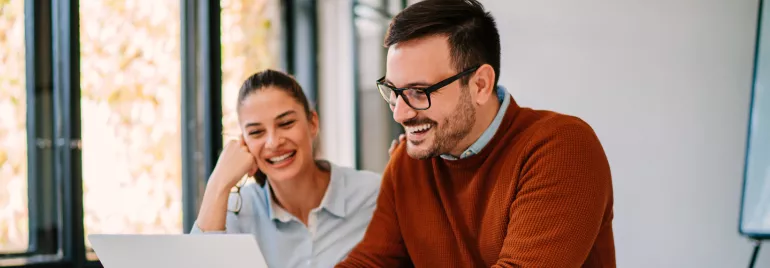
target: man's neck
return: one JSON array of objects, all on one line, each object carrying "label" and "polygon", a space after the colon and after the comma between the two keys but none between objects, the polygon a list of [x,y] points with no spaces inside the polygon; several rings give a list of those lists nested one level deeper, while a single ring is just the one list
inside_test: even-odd
[{"label": "man's neck", "polygon": [[481,107],[477,112],[478,117],[476,119],[470,133],[458,143],[458,145],[449,154],[453,156],[459,158],[461,154],[477,141],[491,124],[498,112],[501,106],[501,103],[498,99],[496,93],[494,97],[487,105]]},{"label": "man's neck", "polygon": [[308,217],[311,210],[320,206],[322,200],[330,182],[330,172],[322,170],[313,163],[313,167],[306,172],[299,172],[300,176],[310,176],[303,178],[294,178],[277,181],[271,181],[270,184],[273,192],[274,200],[278,205],[307,225]]}]

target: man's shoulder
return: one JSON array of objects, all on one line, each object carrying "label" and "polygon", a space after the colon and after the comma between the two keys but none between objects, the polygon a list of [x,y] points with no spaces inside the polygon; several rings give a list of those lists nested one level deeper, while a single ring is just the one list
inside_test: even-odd
[{"label": "man's shoulder", "polygon": [[545,115],[542,118],[537,131],[535,135],[540,137],[573,138],[595,137],[595,131],[586,121],[579,117],[551,111],[539,111]]},{"label": "man's shoulder", "polygon": [[549,110],[538,110],[526,107],[522,107],[511,125],[506,126],[505,133],[499,133],[504,136],[498,139],[498,145],[518,147],[518,150],[503,150],[503,154],[508,154],[507,158],[520,159],[525,158],[535,150],[545,149],[543,145],[552,144],[561,144],[557,146],[569,144],[577,144],[581,146],[601,146],[594,130],[587,122],[580,117]]},{"label": "man's shoulder", "polygon": [[601,143],[596,133],[591,125],[580,117],[547,110],[530,110],[531,113],[536,113],[535,119],[528,127],[528,134],[525,140],[524,154],[530,154],[536,151],[547,150],[553,150],[550,148],[560,148],[557,150],[575,150],[583,152],[588,151],[603,151]]},{"label": "man's shoulder", "polygon": [[522,107],[522,115],[519,119],[523,125],[519,127],[521,132],[529,132],[536,136],[548,136],[555,132],[566,131],[570,133],[588,135],[593,135],[595,130],[584,120],[577,116],[571,115],[549,110],[538,110]]}]

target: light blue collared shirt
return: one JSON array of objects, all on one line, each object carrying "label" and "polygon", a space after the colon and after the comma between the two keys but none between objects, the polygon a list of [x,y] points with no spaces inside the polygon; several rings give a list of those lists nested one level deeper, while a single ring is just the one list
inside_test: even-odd
[{"label": "light blue collared shirt", "polygon": [[510,103],[509,93],[503,86],[499,85],[496,90],[496,94],[501,104],[499,110],[491,123],[478,139],[467,149],[461,154],[459,158],[448,154],[442,154],[441,157],[447,160],[454,160],[463,159],[474,155],[480,152],[488,143],[492,139],[499,127]]},{"label": "light blue collared shirt", "polygon": [[[381,175],[367,171],[361,171],[331,164],[331,176],[329,184],[319,207],[310,212],[307,226],[274,202],[269,182],[262,187],[255,183],[245,185],[240,192],[242,197],[241,209],[238,215],[228,211],[225,231],[209,231],[205,233],[250,233],[254,235],[269,267],[273,268],[294,267],[331,267],[343,260],[356,244],[361,240],[372,217],[380,187]],[[196,223],[190,233],[203,233]],[[235,204],[236,194],[230,194],[230,205]]]}]

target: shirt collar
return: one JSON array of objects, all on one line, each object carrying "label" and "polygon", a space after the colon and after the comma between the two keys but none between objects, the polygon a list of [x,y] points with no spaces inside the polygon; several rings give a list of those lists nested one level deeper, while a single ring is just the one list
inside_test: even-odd
[{"label": "shirt collar", "polygon": [[268,205],[268,213],[271,220],[277,220],[285,223],[291,221],[294,217],[274,202],[273,201],[272,193],[272,189],[269,183],[269,180],[266,180],[263,188],[266,194],[266,202]]},{"label": "shirt collar", "polygon": [[338,167],[330,163],[331,168],[330,181],[319,208],[325,209],[336,216],[344,218],[347,214],[345,202],[345,190],[346,186],[345,179],[345,173]]},{"label": "shirt collar", "polygon": [[[340,168],[326,161],[330,167],[330,181],[320,205],[318,209],[324,209],[336,216],[344,218],[347,214],[344,197],[345,181],[345,174],[338,169]],[[272,190],[268,180],[265,181],[264,189],[266,193],[266,201],[268,205],[268,213],[271,220],[277,220],[285,223],[295,219],[297,219],[287,211],[273,201]]]},{"label": "shirt collar", "polygon": [[510,99],[508,91],[503,86],[499,85],[496,89],[496,94],[501,104],[496,115],[491,123],[488,127],[476,141],[458,157],[453,156],[449,154],[442,154],[441,157],[447,160],[454,160],[463,159],[479,153],[488,143],[493,137],[502,122],[502,120],[510,103]]}]

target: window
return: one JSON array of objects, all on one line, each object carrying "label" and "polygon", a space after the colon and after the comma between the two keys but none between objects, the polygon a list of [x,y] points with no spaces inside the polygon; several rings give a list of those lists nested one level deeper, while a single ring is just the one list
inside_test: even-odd
[{"label": "window", "polygon": [[24,1],[0,1],[0,34],[0,65],[2,69],[0,73],[0,253],[19,253],[28,251],[29,239],[29,216],[27,186],[27,155],[25,61]]},{"label": "window", "polygon": [[143,234],[182,233],[181,140],[181,106],[180,0],[146,0],[142,1],[81,1],[79,6],[80,18],[80,62],[83,192],[83,204],[85,235],[96,233],[120,233]]},{"label": "window", "polygon": [[236,106],[238,92],[243,81],[253,73],[269,68],[278,68],[281,42],[279,27],[280,4],[278,0],[222,0],[221,5],[221,12],[222,90],[222,120],[224,136],[223,140],[224,144],[231,139],[237,139],[240,134],[240,130],[237,120]]},{"label": "window", "polygon": [[374,82],[385,74],[385,62],[386,52],[382,44],[391,17],[407,5],[405,1],[398,1],[362,0],[355,4],[353,8],[354,39],[355,77],[355,94],[356,136],[357,168],[382,172],[389,159],[387,151],[391,141],[402,131],[400,126],[392,120],[392,114],[389,107],[382,99]]},{"label": "window", "polygon": [[[231,140],[238,139],[241,135],[237,114],[237,98],[242,82],[249,76],[256,72],[271,68],[276,68],[279,60],[279,50],[280,38],[278,28],[280,10],[278,0],[222,0],[221,5],[221,52],[222,85],[221,89],[223,145]],[[244,176],[244,180],[248,177]]]},{"label": "window", "polygon": [[[236,97],[241,82],[254,72],[268,68],[292,71],[286,59],[298,45],[291,45],[285,34],[295,27],[313,30],[312,21],[292,22],[291,12],[313,13],[313,5],[296,5],[295,2],[313,3],[307,0],[223,0],[219,2],[166,0],[44,1],[0,0],[0,266],[99,267],[86,236],[96,233],[166,234],[187,232],[196,216],[206,179],[222,146],[221,133],[239,133],[235,111]],[[295,65],[310,66],[315,55],[293,60]]]}]

